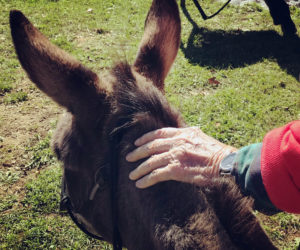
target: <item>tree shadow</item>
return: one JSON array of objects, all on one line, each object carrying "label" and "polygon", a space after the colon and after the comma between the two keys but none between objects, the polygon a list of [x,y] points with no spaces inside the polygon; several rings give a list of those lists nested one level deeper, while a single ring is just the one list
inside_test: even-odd
[{"label": "tree shadow", "polygon": [[232,30],[228,31],[220,30],[212,30],[205,28],[200,28],[194,20],[192,19],[185,6],[185,0],[181,0],[181,7],[185,16],[193,26],[193,28],[186,44],[181,43],[180,47],[186,58],[193,64],[221,69],[242,67],[256,63],[263,60],[265,58],[275,60],[277,61],[278,65],[288,73],[298,79],[300,70],[300,38],[296,36],[290,38],[282,37],[274,31],[250,31]]}]

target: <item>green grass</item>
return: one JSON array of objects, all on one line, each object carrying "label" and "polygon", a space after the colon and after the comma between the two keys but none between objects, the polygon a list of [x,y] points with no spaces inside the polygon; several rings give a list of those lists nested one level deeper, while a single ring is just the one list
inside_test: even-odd
[{"label": "green grass", "polygon": [[16,196],[14,195],[6,195],[8,196],[4,197],[0,203],[0,212],[3,212],[8,210],[12,208],[17,201],[18,201]]},{"label": "green grass", "polygon": [[48,171],[44,171],[37,180],[30,180],[26,185],[26,196],[22,203],[25,207],[29,207],[34,212],[38,212],[46,214],[54,213],[58,213],[59,211],[57,204],[59,204],[60,196],[60,187],[61,171],[57,167]]},{"label": "green grass", "polygon": [[42,168],[43,166],[47,166],[55,163],[56,161],[54,154],[51,148],[50,148],[52,132],[48,132],[48,134],[45,138],[41,139],[37,134],[36,138],[37,142],[34,146],[27,148],[27,152],[31,153],[30,161],[28,163],[24,168],[26,170],[31,170],[35,168]]},{"label": "green grass", "polygon": [[9,171],[2,171],[1,169],[0,174],[0,188],[3,185],[8,184],[12,184],[16,182],[19,178],[19,174],[13,171],[7,170]]},{"label": "green grass", "polygon": [[[297,80],[300,68],[300,39],[283,39],[279,27],[273,25],[269,12],[256,4],[246,5],[242,7],[229,6],[213,19],[207,21],[203,21],[191,1],[186,1],[186,6],[181,10],[182,28],[182,43],[175,63],[166,81],[166,94],[170,102],[180,110],[188,124],[199,126],[207,133],[224,142],[237,147],[261,141],[266,132],[290,121],[300,118],[300,84]],[[121,58],[130,62],[134,60],[143,31],[144,19],[152,1],[94,0],[68,0],[50,1],[44,0],[16,1],[0,0],[0,104],[3,112],[13,112],[17,109],[26,115],[30,104],[40,107],[51,104],[38,102],[34,97],[40,93],[33,85],[23,88],[27,78],[20,66],[13,48],[9,28],[8,16],[11,9],[20,9],[53,43],[67,51],[93,70],[105,69]],[[20,150],[29,155],[25,165],[18,172],[12,167],[3,167],[4,160],[0,164],[0,218],[0,249],[111,249],[108,244],[93,240],[83,234],[66,215],[59,212],[60,179],[62,173],[50,148],[51,133],[44,129],[39,136],[32,127],[25,130],[31,135],[25,148],[5,144],[9,136],[2,125],[5,113],[0,114],[0,152],[6,153],[8,158],[14,158]],[[268,233],[274,242],[282,249],[296,249],[300,241],[300,217],[283,213],[270,217],[260,216]],[[220,7],[220,3],[206,0],[202,3],[206,13],[213,13]],[[291,13],[300,33],[300,10],[292,6]],[[210,83],[213,77],[219,82],[218,86]],[[35,120],[36,127],[40,127],[40,120]],[[12,134],[11,141],[16,138]]]},{"label": "green grass", "polygon": [[15,208],[18,199],[14,196],[7,196],[4,200],[0,200],[0,210],[2,213],[0,219],[0,249],[79,249],[95,249],[100,247],[102,249],[109,249],[109,245],[92,239],[83,234],[79,229],[75,227],[73,223],[66,214],[61,214],[59,211],[61,167],[53,165],[50,168],[42,172],[37,179],[30,179],[26,185],[25,196],[21,202],[22,207]]},{"label": "green grass", "polygon": [[[282,242],[281,247],[283,249],[299,249],[296,247],[299,247],[299,242],[300,238],[298,232],[300,231],[300,227],[299,218],[294,215],[290,214],[279,213],[279,214],[272,216],[271,216],[264,221],[264,227],[268,234],[274,242],[279,240]],[[291,235],[292,234],[297,235],[292,240],[287,237],[286,232],[289,231]]]},{"label": "green grass", "polygon": [[0,83],[0,93],[2,93],[9,92],[12,88],[12,86],[10,84]]},{"label": "green grass", "polygon": [[21,91],[19,92],[13,93],[6,95],[6,97],[4,99],[4,103],[9,104],[14,104],[28,100],[28,96],[26,92]]}]

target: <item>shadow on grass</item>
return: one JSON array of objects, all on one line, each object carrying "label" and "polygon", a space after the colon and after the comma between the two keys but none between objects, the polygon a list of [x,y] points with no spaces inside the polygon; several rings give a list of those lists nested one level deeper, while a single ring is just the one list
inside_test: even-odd
[{"label": "shadow on grass", "polygon": [[222,69],[243,67],[249,65],[259,62],[265,58],[275,60],[281,68],[291,75],[298,79],[300,71],[300,38],[297,36],[289,38],[282,37],[274,31],[250,31],[232,30],[228,31],[220,30],[212,30],[205,28],[200,28],[194,20],[190,16],[185,6],[185,0],[181,0],[182,11],[186,17],[193,26],[193,28],[186,44],[181,43],[180,47],[184,54],[190,63],[204,66]]}]

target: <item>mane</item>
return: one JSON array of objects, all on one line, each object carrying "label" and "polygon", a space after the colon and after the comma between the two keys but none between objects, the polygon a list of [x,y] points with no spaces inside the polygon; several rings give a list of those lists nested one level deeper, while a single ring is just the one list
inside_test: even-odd
[{"label": "mane", "polygon": [[113,87],[114,89],[114,103],[112,111],[112,115],[115,119],[113,129],[109,132],[112,134],[116,133],[121,129],[129,128],[144,119],[151,118],[152,122],[154,128],[165,127],[176,127],[185,125],[179,113],[172,108],[168,103],[162,92],[155,87],[152,82],[146,81],[148,80],[137,82],[136,77],[133,72],[131,67],[128,63],[122,62],[113,67],[112,74],[116,77],[116,82]]},{"label": "mane", "polygon": [[[190,238],[185,238],[185,232],[186,228],[181,229],[180,225],[190,219],[191,228],[200,228],[210,235],[215,235],[217,232],[227,238],[220,242],[225,245],[230,245],[229,238],[238,246],[242,247],[242,249],[251,249],[253,245],[257,245],[256,238],[262,234],[264,238],[267,247],[270,243],[267,237],[263,232],[257,220],[252,212],[252,200],[247,198],[243,197],[238,187],[231,178],[225,177],[213,178],[206,186],[197,186],[190,184],[171,181],[159,184],[147,190],[147,196],[149,200],[149,206],[164,218],[171,218],[165,221],[158,217],[158,227],[155,228],[155,232],[166,246],[171,242],[175,244],[181,244],[179,249],[196,241],[200,244],[196,238],[202,236],[194,231]],[[168,103],[162,92],[155,87],[151,82],[146,81],[137,81],[134,73],[131,67],[126,63],[120,63],[113,68],[112,72],[116,80],[113,86],[114,92],[111,114],[106,125],[106,135],[109,136],[110,145],[115,149],[110,157],[111,161],[117,164],[116,155],[123,156],[133,149],[134,136],[138,137],[149,131],[163,127],[180,127],[184,125],[179,113],[172,108]],[[164,189],[164,194],[172,201],[178,201],[173,204],[168,211],[161,210],[161,203],[157,201],[151,204],[161,192]],[[187,192],[192,198],[188,204],[184,204],[185,199]],[[213,247],[216,239],[205,242]],[[116,173],[117,169],[111,169],[113,177]],[[198,215],[193,218],[187,217],[194,213]],[[133,128],[134,133],[126,133]],[[182,202],[178,202],[179,197],[183,197]],[[229,236],[225,236],[225,230]],[[211,224],[216,223],[214,228]],[[123,159],[123,164],[127,164]],[[127,202],[125,197],[123,202]]]}]

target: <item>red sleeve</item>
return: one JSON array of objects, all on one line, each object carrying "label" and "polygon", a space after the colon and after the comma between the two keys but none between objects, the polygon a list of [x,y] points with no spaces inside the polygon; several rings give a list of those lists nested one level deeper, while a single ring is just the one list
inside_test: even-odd
[{"label": "red sleeve", "polygon": [[264,137],[262,150],[261,163],[261,172],[264,186],[271,201],[275,206],[281,210],[293,213],[300,213],[300,121],[294,121],[283,127],[272,130]]}]

